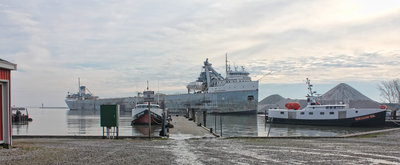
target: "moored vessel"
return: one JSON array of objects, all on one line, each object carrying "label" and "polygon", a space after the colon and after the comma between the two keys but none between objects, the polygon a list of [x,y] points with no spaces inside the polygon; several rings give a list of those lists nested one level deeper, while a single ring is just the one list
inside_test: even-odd
[{"label": "moored vessel", "polygon": [[169,95],[165,97],[165,104],[169,111],[179,110],[198,109],[205,110],[210,113],[256,113],[258,101],[258,81],[252,81],[249,75],[250,73],[245,70],[244,67],[235,67],[231,69],[226,57],[226,77],[224,77],[215,70],[207,58],[200,74],[197,80],[188,84],[187,87],[188,93],[186,94]]},{"label": "moored vessel", "polygon": [[307,104],[305,108],[298,110],[300,106],[295,103],[290,103],[286,104],[286,109],[269,109],[268,118],[270,122],[277,123],[307,125],[335,126],[383,126],[385,123],[385,119],[386,107],[382,106],[378,108],[351,108],[346,104],[333,104],[323,105],[319,103],[316,96],[315,97],[316,92],[312,90],[312,86],[308,77],[306,82],[308,87]]},{"label": "moored vessel", "polygon": [[[131,125],[133,125],[148,124],[151,120],[151,124],[161,124],[163,119],[163,109],[161,109],[159,105],[154,103],[149,103],[145,104],[137,104],[135,108],[132,111],[132,118]],[[149,114],[150,116],[150,121],[149,118]]]},{"label": "moored vessel", "polygon": [[66,97],[65,101],[67,105],[70,110],[100,110],[100,105],[111,104],[119,104],[120,106],[120,110],[125,111],[131,111],[135,104],[141,98],[137,97],[132,97],[110,98],[100,98],[97,96],[93,95],[90,91],[86,86],[81,86],[79,80],[79,89],[77,93],[68,93]]}]

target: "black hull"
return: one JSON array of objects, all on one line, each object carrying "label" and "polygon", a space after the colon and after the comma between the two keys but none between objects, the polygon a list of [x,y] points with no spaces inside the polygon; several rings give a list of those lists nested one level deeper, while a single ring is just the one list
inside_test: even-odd
[{"label": "black hull", "polygon": [[383,111],[374,114],[366,115],[358,117],[341,119],[319,120],[311,120],[297,119],[293,119],[273,118],[272,121],[273,123],[288,124],[305,125],[326,126],[338,126],[359,127],[380,127],[385,125],[385,117],[386,113],[387,112]]}]

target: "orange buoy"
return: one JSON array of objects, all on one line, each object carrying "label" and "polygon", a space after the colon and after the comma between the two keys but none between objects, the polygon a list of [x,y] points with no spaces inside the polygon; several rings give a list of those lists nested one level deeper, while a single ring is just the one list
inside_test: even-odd
[{"label": "orange buoy", "polygon": [[287,109],[291,109],[298,110],[300,108],[300,104],[295,102],[296,103],[286,103],[285,106]]},{"label": "orange buoy", "polygon": [[379,108],[382,109],[387,109],[387,106],[385,105],[380,105]]}]

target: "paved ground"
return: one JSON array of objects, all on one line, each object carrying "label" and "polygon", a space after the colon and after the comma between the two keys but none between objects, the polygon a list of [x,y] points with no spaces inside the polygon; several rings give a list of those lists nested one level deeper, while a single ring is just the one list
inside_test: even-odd
[{"label": "paved ground", "polygon": [[198,126],[192,121],[190,121],[186,118],[182,116],[173,116],[172,119],[171,124],[175,125],[174,126],[174,128],[170,129],[170,138],[173,139],[187,139],[192,138],[211,137],[216,137],[213,135],[208,131],[203,128]]},{"label": "paved ground", "polygon": [[14,139],[14,149],[0,149],[0,164],[208,164],[301,164],[400,164],[400,130],[387,133],[382,133],[354,138],[332,138],[310,139],[265,139],[243,138],[237,139],[211,138],[176,140],[112,140],[90,139],[49,139],[45,138],[23,139]]}]

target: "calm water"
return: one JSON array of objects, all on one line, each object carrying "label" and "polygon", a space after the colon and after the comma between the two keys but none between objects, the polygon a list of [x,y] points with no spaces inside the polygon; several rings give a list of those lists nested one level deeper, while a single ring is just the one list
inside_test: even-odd
[{"label": "calm water", "polygon": [[[13,124],[13,134],[16,135],[102,135],[102,128],[100,125],[100,111],[86,110],[88,111],[71,111],[67,109],[50,109],[28,108],[29,115],[33,120],[32,122],[28,122],[28,124],[20,125]],[[131,112],[121,112],[120,116],[119,131],[119,135],[124,136],[137,136],[148,135],[148,130],[146,126],[137,126],[133,127],[130,125],[131,121]],[[152,135],[158,135],[161,128],[160,126],[152,126]]]},{"label": "calm water", "polygon": [[[67,109],[49,109],[29,108],[29,114],[33,121],[23,125],[13,125],[13,134],[16,135],[102,135],[102,127],[100,127],[100,119],[99,111],[87,110],[89,111],[71,111]],[[207,114],[206,126],[209,128],[213,128],[219,135],[221,132],[221,125],[222,127],[222,136],[267,136],[270,125],[265,123],[264,115],[219,115]],[[340,127],[328,127],[308,126],[277,124],[273,124],[270,131],[270,136],[330,136],[375,130],[380,128],[362,128]],[[148,135],[148,130],[146,126],[130,126],[131,118],[131,112],[121,112],[119,129],[120,131],[120,135],[127,136],[139,136]],[[154,126],[152,129],[152,135],[158,135],[161,128],[160,126]],[[204,125],[202,116],[198,116],[198,120]]]}]

